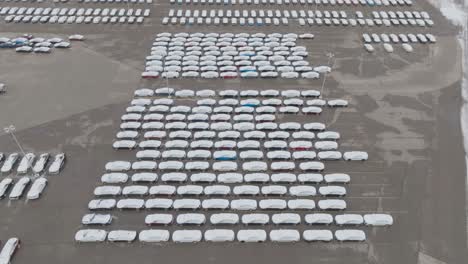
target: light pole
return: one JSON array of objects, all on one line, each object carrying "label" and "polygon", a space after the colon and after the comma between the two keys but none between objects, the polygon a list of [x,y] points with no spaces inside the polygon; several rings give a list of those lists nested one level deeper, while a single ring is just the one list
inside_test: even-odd
[{"label": "light pole", "polygon": [[6,127],[4,127],[4,132],[11,135],[13,139],[19,148],[23,155],[25,155],[25,153],[19,142],[14,134],[15,129],[16,130],[15,126],[11,125],[10,125]]},{"label": "light pole", "polygon": [[[333,53],[329,52],[327,53],[326,54],[327,58],[328,56],[328,61],[327,66],[330,67],[331,59],[334,58],[335,55]],[[321,95],[322,95],[325,83],[327,76],[327,72],[328,74],[327,70],[324,75],[324,77],[321,88]]]}]

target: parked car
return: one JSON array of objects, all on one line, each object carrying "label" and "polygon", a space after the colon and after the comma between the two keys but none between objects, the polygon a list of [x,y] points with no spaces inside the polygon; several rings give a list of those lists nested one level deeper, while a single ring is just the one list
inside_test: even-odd
[{"label": "parked car", "polygon": [[48,172],[52,174],[56,174],[59,173],[62,168],[64,163],[65,163],[65,155],[64,153],[60,153],[55,156],[54,160],[50,166],[48,170]]}]

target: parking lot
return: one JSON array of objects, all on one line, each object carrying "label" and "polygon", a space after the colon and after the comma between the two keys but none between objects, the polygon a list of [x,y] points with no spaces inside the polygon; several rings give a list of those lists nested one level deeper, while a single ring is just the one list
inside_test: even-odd
[{"label": "parking lot", "polygon": [[[0,22],[3,29],[2,35],[14,36],[29,33],[46,37],[82,34],[87,38],[66,51],[58,50],[46,56],[23,56],[14,52],[0,52],[0,80],[8,85],[8,92],[0,97],[0,124],[4,127],[13,123],[17,129],[16,135],[24,148],[31,152],[67,153],[67,163],[60,175],[48,175],[49,183],[39,201],[1,199],[0,207],[0,242],[15,235],[23,242],[12,263],[81,263],[84,259],[88,263],[154,263],[155,258],[160,261],[206,263],[270,262],[321,263],[421,263],[462,263],[466,255],[466,233],[464,175],[465,168],[459,123],[460,90],[457,85],[460,77],[459,51],[454,37],[456,30],[425,2],[419,0],[412,9],[429,12],[435,24],[432,28],[368,27],[282,26],[195,26],[161,25],[162,18],[179,5],[155,1],[151,4],[132,4],[132,8],[151,8],[151,16],[142,25],[80,25],[56,24],[45,27],[38,24]],[[320,122],[326,124],[327,130],[340,132],[339,150],[363,150],[370,155],[366,162],[324,161],[326,169],[323,173],[336,172],[349,173],[352,182],[345,184],[347,208],[344,212],[362,214],[381,212],[393,215],[394,223],[391,227],[357,227],[366,233],[366,242],[294,243],[214,243],[176,244],[172,242],[147,244],[136,241],[130,244],[124,243],[77,244],[74,240],[75,232],[86,227],[81,224],[81,217],[90,212],[87,207],[95,188],[100,185],[106,162],[117,160],[136,161],[136,151],[112,149],[124,115],[136,89],[146,87],[155,89],[168,85],[176,90],[189,89],[196,91],[210,89],[218,92],[224,90],[319,90],[324,99],[346,99],[349,107],[329,109],[325,107],[319,116],[281,114],[281,121]],[[198,79],[141,79],[146,57],[157,34],[162,32],[273,33],[314,33],[314,40],[301,42],[310,54],[307,59],[313,66],[326,65],[328,53],[333,53],[334,64],[322,90],[322,79]],[[363,47],[362,33],[431,33],[437,37],[437,43],[428,45],[416,44],[413,53],[406,53],[400,48],[390,55],[382,50],[370,55]],[[109,212],[113,217],[113,223],[102,229],[111,230],[122,229],[140,231],[149,228],[143,223],[148,210],[122,211],[115,209]],[[67,2],[54,4],[66,7],[103,7],[108,5],[123,8],[121,3],[108,4]],[[19,151],[10,136],[5,134],[0,137],[3,153]],[[0,2],[1,6],[47,6],[53,3]],[[350,7],[339,8],[349,11],[361,10],[368,14],[378,7]],[[194,106],[199,98],[176,100],[178,105]],[[313,229],[304,223],[291,228],[301,230]],[[261,228],[268,231],[279,228],[271,223]],[[172,225],[165,228],[172,232],[182,227]],[[235,231],[246,227],[238,224]],[[205,230],[210,227],[204,226],[195,229]],[[180,5],[184,9],[193,5]],[[332,10],[331,6],[319,7]],[[341,227],[325,227],[334,230]]]}]

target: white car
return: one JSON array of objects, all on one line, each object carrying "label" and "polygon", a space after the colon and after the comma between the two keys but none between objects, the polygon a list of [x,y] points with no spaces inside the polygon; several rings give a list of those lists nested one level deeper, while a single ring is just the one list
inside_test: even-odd
[{"label": "white car", "polygon": [[91,200],[88,204],[88,209],[91,210],[108,210],[113,209],[116,205],[116,200],[114,199],[94,199],[96,200]]},{"label": "white car", "polygon": [[346,195],[346,191],[345,187],[339,186],[321,186],[319,189],[319,193],[323,196],[342,196]]},{"label": "white car", "polygon": [[277,225],[286,225],[284,224],[292,225],[296,225],[300,223],[301,221],[300,215],[299,214],[291,213],[282,213],[278,214],[273,214],[272,217],[272,222]]},{"label": "white car", "polygon": [[246,230],[239,230],[237,234],[237,240],[240,242],[262,242],[266,241],[267,235],[265,230],[257,229],[250,229]]},{"label": "white car", "polygon": [[342,156],[341,152],[337,151],[319,151],[317,155],[318,159],[321,160],[339,160],[343,157]]},{"label": "white car", "polygon": [[300,238],[300,234],[299,231],[290,229],[280,229],[278,230],[271,230],[270,233],[270,237],[271,241],[276,242],[298,242]]},{"label": "white car", "polygon": [[366,240],[366,236],[364,232],[365,231],[359,230],[350,229],[347,229],[343,230],[339,230],[335,231],[335,236],[338,241],[362,241]]},{"label": "white car", "polygon": [[154,243],[157,242],[167,242],[169,239],[170,235],[169,231],[165,230],[158,230],[152,229],[150,230],[142,230],[139,234],[139,241],[142,242]]},{"label": "white car", "polygon": [[107,231],[98,229],[84,229],[76,232],[75,237],[75,241],[80,242],[104,242],[107,236]]},{"label": "white car", "polygon": [[46,166],[50,156],[49,153],[44,153],[40,155],[39,158],[34,165],[33,169],[32,169],[34,173],[40,173],[44,170]]},{"label": "white car", "polygon": [[106,173],[101,176],[101,182],[104,183],[115,184],[126,183],[128,180],[128,175],[125,173]]},{"label": "white car", "polygon": [[41,178],[37,178],[33,183],[30,189],[27,194],[27,199],[31,200],[38,199],[42,193],[47,184],[47,179],[43,177],[39,177]]},{"label": "white car", "polygon": [[109,214],[97,214],[91,213],[93,214],[87,214],[82,217],[82,221],[81,221],[83,225],[106,225],[111,224],[112,220],[112,216]]},{"label": "white car", "polygon": [[368,159],[368,154],[367,152],[359,151],[351,151],[347,152],[344,152],[343,157],[344,160],[349,161],[364,161]]},{"label": "white car", "polygon": [[137,233],[136,231],[124,230],[113,230],[108,233],[107,240],[110,242],[131,242],[135,240],[137,235]]},{"label": "white car", "polygon": [[73,34],[75,35],[71,35],[67,38],[71,41],[81,41],[85,40],[85,37],[83,35],[77,34]]},{"label": "white car", "polygon": [[6,193],[13,182],[14,181],[10,178],[4,178],[4,179],[0,181],[0,198],[3,198],[6,194]]},{"label": "white car", "polygon": [[65,162],[65,155],[64,153],[60,153],[55,156],[53,161],[51,165],[49,167],[48,172],[52,174],[56,174],[60,172]]},{"label": "white car", "polygon": [[172,240],[177,243],[189,243],[200,242],[202,238],[202,234],[200,230],[177,230],[173,232],[172,236]]},{"label": "white car", "polygon": [[323,210],[342,210],[346,209],[347,205],[345,201],[344,200],[334,199],[325,199],[327,200],[322,200],[318,201],[318,207]]},{"label": "white car", "polygon": [[332,173],[330,174],[326,174],[324,177],[326,183],[349,183],[350,181],[350,177],[348,174],[340,173]]},{"label": "white car", "polygon": [[233,230],[225,229],[210,229],[212,230],[207,230],[204,235],[205,241],[214,242],[230,242],[234,240],[235,238],[235,234]]},{"label": "white car", "polygon": [[9,195],[9,199],[11,200],[15,200],[20,198],[23,194],[24,189],[25,189],[30,182],[31,181],[29,177],[22,177],[21,179],[16,182],[11,191]]},{"label": "white car", "polygon": [[106,163],[105,168],[108,171],[120,172],[121,171],[126,171],[130,170],[131,166],[131,163],[127,161],[114,161]]},{"label": "white car", "polygon": [[27,173],[32,166],[33,162],[34,162],[35,156],[33,153],[27,153],[21,160],[17,169],[17,171],[19,174],[23,174]]},{"label": "white car", "polygon": [[299,182],[304,183],[319,183],[323,181],[323,177],[321,174],[315,173],[302,173],[304,174],[299,174],[298,177],[297,176]]},{"label": "white car", "polygon": [[335,221],[337,225],[360,225],[364,223],[363,217],[361,215],[357,214],[343,214],[339,215],[336,215],[335,217]]},{"label": "white car", "polygon": [[393,218],[391,215],[387,214],[368,214],[364,215],[364,221],[366,225],[373,226],[389,226],[393,224]]},{"label": "white car", "polygon": [[145,204],[145,201],[142,199],[122,199],[118,201],[116,206],[117,208],[122,210],[125,209],[135,209],[137,210],[143,208]]},{"label": "white car", "polygon": [[333,233],[329,230],[306,230],[303,232],[303,236],[304,240],[309,242],[316,241],[328,242],[333,240]]}]

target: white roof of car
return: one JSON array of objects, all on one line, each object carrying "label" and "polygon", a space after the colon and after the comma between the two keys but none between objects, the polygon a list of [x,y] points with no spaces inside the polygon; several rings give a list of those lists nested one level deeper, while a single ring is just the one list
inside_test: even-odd
[{"label": "white roof of car", "polygon": [[102,196],[113,195],[113,196],[121,194],[121,192],[122,188],[119,186],[99,186],[94,189],[94,195],[97,196]]},{"label": "white roof of car", "polygon": [[299,231],[291,229],[279,229],[277,230],[271,230],[269,235],[271,240],[275,242],[295,242],[299,241],[300,237],[300,235]]},{"label": "white roof of car", "polygon": [[350,177],[348,174],[342,173],[330,173],[332,174],[327,174],[324,176],[325,182],[330,183],[349,183],[350,181]]},{"label": "white roof of car", "polygon": [[307,214],[305,217],[305,222],[308,224],[329,224],[333,223],[333,217],[331,214],[321,213],[316,213],[312,214]]},{"label": "white roof of car", "polygon": [[129,185],[131,186],[127,186],[123,187],[122,191],[122,195],[146,195],[148,192],[149,187],[148,186],[136,185]]},{"label": "white roof of car", "polygon": [[393,218],[391,215],[387,214],[367,214],[363,217],[366,225],[377,226],[385,226],[392,225],[393,223]]},{"label": "white roof of car", "polygon": [[331,209],[334,210],[341,210],[346,209],[347,206],[345,201],[344,200],[334,199],[325,199],[327,200],[322,200],[318,201],[318,207],[323,210]]},{"label": "white roof of car", "polygon": [[162,174],[161,179],[164,182],[179,182],[186,181],[187,177],[187,174],[185,173],[177,172],[173,172],[171,173],[166,173]]},{"label": "white roof of car", "polygon": [[205,231],[204,237],[206,241],[217,242],[222,242],[233,241],[235,237],[235,234],[233,230],[225,229],[213,229]]},{"label": "white roof of car", "polygon": [[44,177],[39,177],[34,181],[27,194],[27,199],[38,199],[41,194],[43,191],[47,183],[47,179]]},{"label": "white roof of car", "polygon": [[315,208],[315,201],[311,199],[292,199],[294,200],[290,200],[286,203],[288,203],[288,208],[294,210],[301,210],[305,209],[306,210],[310,210]]},{"label": "white roof of car", "polygon": [[200,225],[205,223],[206,219],[206,218],[204,214],[196,213],[186,213],[184,214],[179,214],[176,219],[177,224],[182,225]]},{"label": "white roof of car", "polygon": [[302,170],[306,171],[311,170],[320,171],[324,169],[325,167],[323,163],[321,162],[313,161],[309,161],[311,162],[304,162],[299,164],[299,168]]},{"label": "white roof of car", "polygon": [[231,209],[236,210],[255,210],[257,207],[257,201],[252,199],[237,199],[231,201]]},{"label": "white roof of car", "polygon": [[132,175],[131,180],[134,182],[153,182],[157,180],[158,179],[158,175],[156,173],[144,172],[142,173],[136,173]]},{"label": "white roof of car", "polygon": [[342,214],[340,215],[336,215],[335,217],[335,221],[337,225],[360,225],[364,223],[364,220],[362,216],[358,214]]},{"label": "white roof of car", "polygon": [[298,224],[301,222],[301,218],[299,214],[293,213],[282,213],[278,214],[273,214],[272,217],[272,222],[275,224]]},{"label": "white roof of car", "polygon": [[210,222],[215,225],[218,224],[237,224],[239,221],[239,217],[237,214],[229,213],[218,213],[216,214],[212,214],[210,217]]},{"label": "white roof of car", "polygon": [[116,204],[116,200],[114,199],[94,199],[96,200],[92,200],[88,203],[88,207],[90,210],[101,209],[110,209],[114,208]]},{"label": "white roof of car", "polygon": [[138,209],[143,208],[145,203],[143,199],[122,199],[117,202],[117,208],[120,209]]},{"label": "white roof of car", "polygon": [[112,220],[112,216],[109,214],[87,214],[82,217],[82,224],[85,225],[93,225],[98,224],[102,225],[109,224]]},{"label": "white roof of car", "polygon": [[177,230],[173,232],[172,236],[172,240],[177,243],[190,243],[197,242],[201,241],[202,237],[202,234],[200,230]]},{"label": "white roof of car", "polygon": [[367,152],[359,151],[348,151],[343,153],[343,158],[346,160],[367,160],[368,158],[368,154]]},{"label": "white roof of car", "polygon": [[113,242],[129,242],[134,241],[137,235],[137,233],[136,231],[124,230],[113,230],[108,233],[107,240]]},{"label": "white roof of car", "polygon": [[173,204],[174,209],[195,209],[199,208],[201,204],[200,200],[196,199],[178,199],[174,201]]},{"label": "white roof of car", "polygon": [[267,236],[266,232],[265,230],[257,229],[250,229],[246,230],[239,230],[237,234],[237,237],[238,241],[245,242],[262,242],[266,240]]},{"label": "white roof of car", "polygon": [[350,229],[347,229],[343,230],[339,230],[335,231],[335,236],[338,241],[364,241],[366,238],[364,231],[360,230]]},{"label": "white roof of car", "polygon": [[263,199],[265,200],[260,200],[259,205],[260,208],[263,209],[284,209],[287,207],[287,203],[285,200],[279,199]]},{"label": "white roof of car", "polygon": [[75,241],[80,242],[102,242],[106,239],[107,235],[107,231],[98,229],[84,229],[77,231],[75,235]]},{"label": "white roof of car", "polygon": [[114,161],[106,163],[105,168],[106,170],[111,171],[128,171],[131,167],[131,163],[127,161]]},{"label": "white roof of car", "polygon": [[146,208],[151,209],[153,208],[158,209],[168,209],[172,207],[173,202],[171,199],[157,198],[155,199],[150,199],[146,200],[145,205]]},{"label": "white roof of car", "polygon": [[152,229],[148,230],[144,230],[139,233],[139,241],[142,242],[165,242],[169,240],[170,234],[168,230],[163,230]]},{"label": "white roof of car", "polygon": [[323,241],[327,242],[333,240],[333,235],[331,231],[329,230],[306,230],[303,232],[303,236],[304,240],[309,241]]}]

